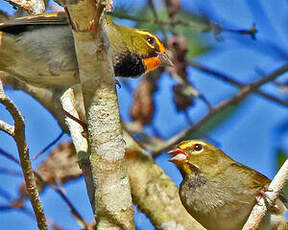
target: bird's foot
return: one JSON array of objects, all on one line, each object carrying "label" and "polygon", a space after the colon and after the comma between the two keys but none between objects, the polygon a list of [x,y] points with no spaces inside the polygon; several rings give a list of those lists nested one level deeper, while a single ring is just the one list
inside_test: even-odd
[{"label": "bird's foot", "polygon": [[257,192],[256,197],[257,204],[261,206],[262,204],[261,199],[264,199],[265,203],[271,204],[272,203],[270,199],[267,195],[266,192],[271,192],[273,191],[266,186],[264,187]]},{"label": "bird's foot", "polygon": [[263,202],[260,201],[263,199],[265,204],[268,209],[274,212],[278,212],[279,211],[279,207],[273,202],[272,201],[268,195],[267,192],[273,192],[273,190],[268,188],[267,186],[264,187],[260,190],[257,192],[256,196],[256,200],[257,204],[261,206],[262,204],[263,206]]}]

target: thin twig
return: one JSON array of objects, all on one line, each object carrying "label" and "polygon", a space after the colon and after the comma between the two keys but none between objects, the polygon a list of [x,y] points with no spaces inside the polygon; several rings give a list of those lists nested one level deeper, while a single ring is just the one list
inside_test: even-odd
[{"label": "thin twig", "polygon": [[63,108],[63,111],[66,117],[69,118],[74,121],[81,125],[83,129],[83,132],[87,132],[88,130],[88,128],[87,123],[86,123],[82,121],[78,118],[75,117],[69,113],[65,110]]},{"label": "thin twig", "polygon": [[5,122],[1,120],[0,121],[0,130],[4,131],[6,133],[11,136],[15,135],[14,134],[14,126],[10,125]]},{"label": "thin twig", "polygon": [[261,86],[266,83],[272,81],[279,76],[284,73],[288,71],[288,65],[286,64],[270,74],[260,80],[245,86],[241,89],[241,91],[232,98],[225,101],[216,107],[212,109],[210,113],[206,115],[203,119],[191,127],[185,130],[171,138],[164,144],[153,150],[153,156],[157,156],[158,155],[165,150],[171,147],[177,143],[182,140],[187,136],[192,134],[192,133],[197,131],[206,123],[217,114],[224,110],[226,108],[231,105],[237,104],[238,103],[248,96],[248,95],[256,90]]},{"label": "thin twig", "polygon": [[15,163],[20,165],[20,164],[19,160],[14,157],[13,155],[8,153],[4,150],[0,148],[0,154],[1,154],[10,160],[14,162],[15,162]]},{"label": "thin twig", "polygon": [[[87,229],[87,230],[91,229],[91,226],[87,223],[74,206],[68,198],[63,192],[63,191],[53,184],[43,178],[38,172],[33,170],[34,175],[43,183],[44,183],[50,186],[64,201],[70,209],[70,210],[72,214],[80,224],[81,227]],[[20,166],[20,162],[14,159],[15,158],[11,154],[7,152],[2,150],[0,153],[1,154],[18,165],[19,166]],[[7,196],[8,195],[3,192],[3,194]],[[0,196],[1,194],[1,188],[0,190]]]},{"label": "thin twig", "polygon": [[5,95],[2,83],[0,80],[0,101],[6,108],[9,111],[13,118],[15,123],[13,137],[16,143],[18,150],[20,161],[21,166],[26,184],[26,188],[36,216],[38,226],[40,230],[48,230],[48,227],[44,211],[39,195],[35,179],[31,165],[31,162],[29,156],[29,149],[26,143],[25,136],[25,123],[23,117],[17,108],[11,100]]},{"label": "thin twig", "polygon": [[202,18],[204,22],[199,24],[199,20],[195,20],[195,22],[190,20],[184,20],[180,18],[176,18],[172,20],[167,20],[157,19],[154,17],[153,19],[147,18],[143,18],[131,15],[129,15],[117,12],[114,12],[112,16],[122,19],[126,19],[149,24],[158,24],[160,29],[160,26],[165,26],[167,25],[171,27],[172,30],[176,25],[179,26],[187,27],[191,30],[199,32],[207,32],[207,31],[215,33],[215,31],[219,33],[223,31],[226,32],[230,32],[242,35],[250,35],[252,39],[254,39],[257,31],[253,24],[250,29],[247,30],[243,29],[235,30],[227,28],[222,27],[209,19],[209,18],[197,15],[194,15],[195,17]]},{"label": "thin twig", "polygon": [[43,178],[38,172],[34,171],[33,171],[36,176],[43,182],[49,185],[64,201],[67,205],[69,207],[70,211],[75,218],[78,222],[80,226],[81,227],[87,230],[90,230],[91,228],[90,224],[87,222],[85,220],[78,211],[69,199],[65,194],[63,191],[53,184],[43,179]]},{"label": "thin twig", "polygon": [[2,167],[0,167],[0,174],[8,175],[17,177],[21,177],[22,179],[23,175],[20,171],[18,171]]},{"label": "thin twig", "polygon": [[286,160],[268,187],[267,192],[265,192],[265,197],[261,197],[257,202],[253,209],[252,210],[249,217],[242,230],[254,230],[258,229],[258,226],[265,215],[268,209],[266,205],[265,199],[270,201],[268,202],[273,205],[281,192],[285,184],[288,180],[288,160]]},{"label": "thin twig", "polygon": [[10,205],[12,204],[8,204],[4,205],[0,205],[0,211],[6,211],[15,209],[16,208]]},{"label": "thin twig", "polygon": [[36,160],[39,156],[48,150],[48,149],[59,141],[65,133],[62,131],[56,138],[45,147],[38,153],[32,158],[32,160]]},{"label": "thin twig", "polygon": [[[198,63],[194,61],[190,61],[189,64],[191,66],[201,71],[202,72],[209,74],[208,75],[217,77],[217,79],[219,79],[225,82],[227,82],[238,87],[238,88],[242,88],[245,87],[246,84],[240,82],[234,79],[226,74],[220,72],[209,67],[207,67]],[[257,89],[253,92],[267,99],[275,102],[279,104],[287,107],[288,105],[288,101],[284,101],[276,97],[269,94],[263,92],[259,89]]]}]

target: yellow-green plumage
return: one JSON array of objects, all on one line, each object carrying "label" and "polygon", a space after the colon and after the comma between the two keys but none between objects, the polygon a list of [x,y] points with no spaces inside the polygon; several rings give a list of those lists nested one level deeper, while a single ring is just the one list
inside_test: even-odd
[{"label": "yellow-green plumage", "polygon": [[[201,140],[190,140],[179,144],[177,150],[172,152],[175,156],[171,159],[179,168],[183,176],[183,180],[181,184],[179,193],[182,202],[187,211],[208,230],[241,230],[247,219],[253,207],[256,203],[256,196],[271,183],[269,179],[255,170],[236,162],[229,157],[218,148],[208,143]],[[270,208],[268,213],[261,222],[259,230],[281,230],[285,229],[286,221],[283,215],[286,199],[282,193],[281,196],[276,202],[276,206]],[[199,145],[196,149],[194,145]]]},{"label": "yellow-green plumage", "polygon": [[[30,84],[42,87],[59,87],[57,88],[69,87],[79,82],[78,75],[78,69],[72,32],[70,26],[68,26],[65,14],[61,13],[50,13],[42,15],[33,16],[16,19],[10,22],[0,24],[1,47],[0,48],[0,70],[7,72]],[[147,32],[127,27],[119,26],[115,24],[108,18],[105,26],[110,42],[113,63],[116,76],[125,77],[137,77],[150,70],[145,64],[144,59],[151,57],[158,57],[159,53],[165,53],[165,48],[156,36]],[[155,39],[155,44],[151,45],[147,39],[148,37]]]}]

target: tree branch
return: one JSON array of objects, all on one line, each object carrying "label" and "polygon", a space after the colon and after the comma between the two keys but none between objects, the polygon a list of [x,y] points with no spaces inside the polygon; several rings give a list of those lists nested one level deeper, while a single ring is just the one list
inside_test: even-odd
[{"label": "tree branch", "polygon": [[14,126],[10,125],[5,122],[1,120],[0,121],[0,130],[1,130],[11,136],[15,135],[14,134]]},{"label": "tree branch", "polygon": [[30,14],[40,14],[44,12],[45,10],[45,5],[43,1],[44,0],[4,0],[10,3],[16,7],[18,7],[22,8],[28,12]]},{"label": "tree branch", "polygon": [[265,191],[265,196],[260,198],[252,210],[249,217],[242,230],[254,230],[258,229],[258,226],[265,215],[268,209],[265,199],[269,201],[269,205],[273,205],[281,192],[285,184],[288,180],[288,160],[286,160],[272,181],[269,186],[266,192]]},{"label": "tree branch", "polygon": [[[45,180],[45,174],[47,178],[47,171],[48,173],[47,167],[45,172],[41,171],[41,167],[39,167],[36,171],[32,170],[37,179],[37,185],[38,191],[42,192],[44,187],[48,185],[60,196],[67,205],[69,207],[70,211],[75,219],[76,219],[81,228],[83,228],[86,230],[92,230],[93,225],[86,222],[68,198],[63,191],[56,186],[56,182],[52,183],[50,178],[47,180]],[[21,207],[22,211],[23,210],[25,209],[25,205],[24,200],[27,196],[27,189],[23,189],[21,185],[20,187],[20,196],[18,199],[14,200],[9,199],[10,204],[11,208],[17,208]],[[1,150],[0,153],[2,155],[15,163],[19,166],[21,166],[19,161],[17,159],[15,160],[13,156],[9,153]],[[76,153],[74,151],[70,152],[73,147],[72,148],[68,148],[67,150],[71,155]],[[65,155],[64,153],[65,147],[59,154]],[[0,188],[0,195],[4,194],[5,190],[3,193]],[[47,220],[48,223],[51,227],[50,223],[51,221]],[[58,170],[60,170],[59,167]],[[67,166],[68,167],[71,165]]]},{"label": "tree branch", "polygon": [[31,165],[31,162],[29,156],[29,149],[26,143],[25,136],[25,124],[23,116],[20,113],[17,108],[11,100],[5,95],[2,83],[0,80],[0,103],[2,103],[11,114],[15,122],[13,135],[12,135],[16,143],[18,150],[20,161],[21,166],[26,184],[26,188],[37,220],[38,226],[40,230],[48,230],[48,227],[42,204],[39,195],[35,179]]},{"label": "tree branch", "polygon": [[232,99],[227,100],[223,102],[219,105],[211,110],[204,118],[194,125],[171,138],[163,144],[152,150],[154,154],[152,155],[156,156],[158,155],[165,150],[171,147],[182,140],[186,137],[193,134],[193,133],[197,131],[205,124],[217,114],[224,110],[226,108],[231,105],[234,105],[238,103],[244,99],[251,93],[258,89],[259,87],[268,82],[272,81],[279,76],[288,71],[288,65],[286,64],[260,80],[252,83],[243,87],[239,93],[235,95]]},{"label": "tree branch", "polygon": [[[97,1],[97,6],[93,0],[76,1],[76,5],[68,0],[67,8],[72,26],[82,89],[87,117],[88,129],[88,139],[90,155],[90,160],[92,172],[92,187],[97,188],[97,190],[94,189],[94,195],[90,199],[95,215],[97,225],[97,229],[135,229],[134,222],[131,193],[125,158],[124,142],[122,136],[121,126],[116,93],[115,88],[114,74],[107,36],[104,29],[105,23],[102,13],[105,7],[111,8],[111,1]],[[87,185],[88,190],[91,185]]]},{"label": "tree branch", "polygon": [[[191,66],[201,71],[202,72],[206,73],[209,75],[217,77],[217,79],[219,79],[227,83],[229,83],[236,86],[241,89],[241,88],[245,87],[245,84],[233,79],[233,78],[225,74],[213,69],[200,64],[194,61],[190,61],[189,64]],[[279,104],[287,107],[288,105],[288,101],[283,101],[278,98],[263,92],[259,89],[257,89],[253,92],[267,99],[275,102]]]},{"label": "tree branch", "polygon": [[[187,212],[183,207],[179,198],[177,186],[172,181],[144,150],[129,136],[125,135],[124,136],[126,144],[126,153],[129,177],[134,204],[148,216],[150,217],[153,224],[159,229],[174,230],[178,228],[201,230],[203,229]],[[46,89],[38,89],[36,94],[33,93],[35,89],[31,86],[22,84],[17,84],[9,78],[6,78],[5,81],[15,88],[24,90],[28,93],[31,93],[31,88],[35,99],[41,102],[44,100],[43,106],[50,111],[62,126],[63,129],[68,130],[62,121],[63,117],[63,111],[52,105],[54,104],[54,99],[48,97],[53,97],[53,94],[46,94]],[[77,154],[81,150],[80,146],[82,141],[87,145],[87,141],[81,134],[82,130],[82,126],[69,118],[66,118],[66,123],[70,128],[72,139],[74,144],[79,146],[75,146]],[[63,102],[63,96],[62,99],[63,108],[72,115],[78,119],[77,111],[73,107],[73,94],[69,96],[70,92],[65,94],[67,102]],[[84,109],[80,105],[82,100],[80,97],[75,97],[78,108]],[[79,134],[77,141],[75,141],[73,135]],[[81,147],[84,151],[81,152],[85,157],[85,151],[85,147]],[[153,202],[157,201],[157,205],[151,205],[151,202]],[[68,124],[68,122],[74,123],[73,125]],[[172,208],[166,208],[171,205]],[[148,193],[145,191],[152,191]],[[81,170],[85,173],[85,170]],[[152,192],[156,190],[158,192]]]},{"label": "tree branch", "polygon": [[[67,126],[70,132],[75,149],[78,156],[80,168],[81,168],[85,179],[87,190],[92,208],[94,211],[94,206],[95,200],[94,196],[95,192],[95,188],[93,180],[91,164],[89,157],[88,148],[88,144],[87,140],[82,134],[84,131],[83,127],[77,122],[66,116],[65,121]],[[80,119],[77,111],[75,108],[75,100],[74,93],[72,89],[68,89],[60,98],[62,106],[64,110],[75,118]]]}]

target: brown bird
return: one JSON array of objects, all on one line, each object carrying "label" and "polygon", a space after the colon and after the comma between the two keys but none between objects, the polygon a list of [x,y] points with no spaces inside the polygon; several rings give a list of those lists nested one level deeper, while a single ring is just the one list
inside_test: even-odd
[{"label": "brown bird", "polygon": [[[169,153],[175,155],[169,160],[176,164],[183,177],[179,192],[182,203],[188,212],[201,224],[208,230],[241,230],[247,219],[253,207],[257,202],[256,198],[263,193],[270,183],[269,179],[255,170],[234,161],[218,148],[207,142],[200,140],[188,140],[180,143],[175,150],[170,151]],[[282,192],[275,204],[271,206],[266,214],[260,223],[259,230],[280,230],[288,229],[285,218],[283,214],[287,209],[288,204],[287,199]]]}]

